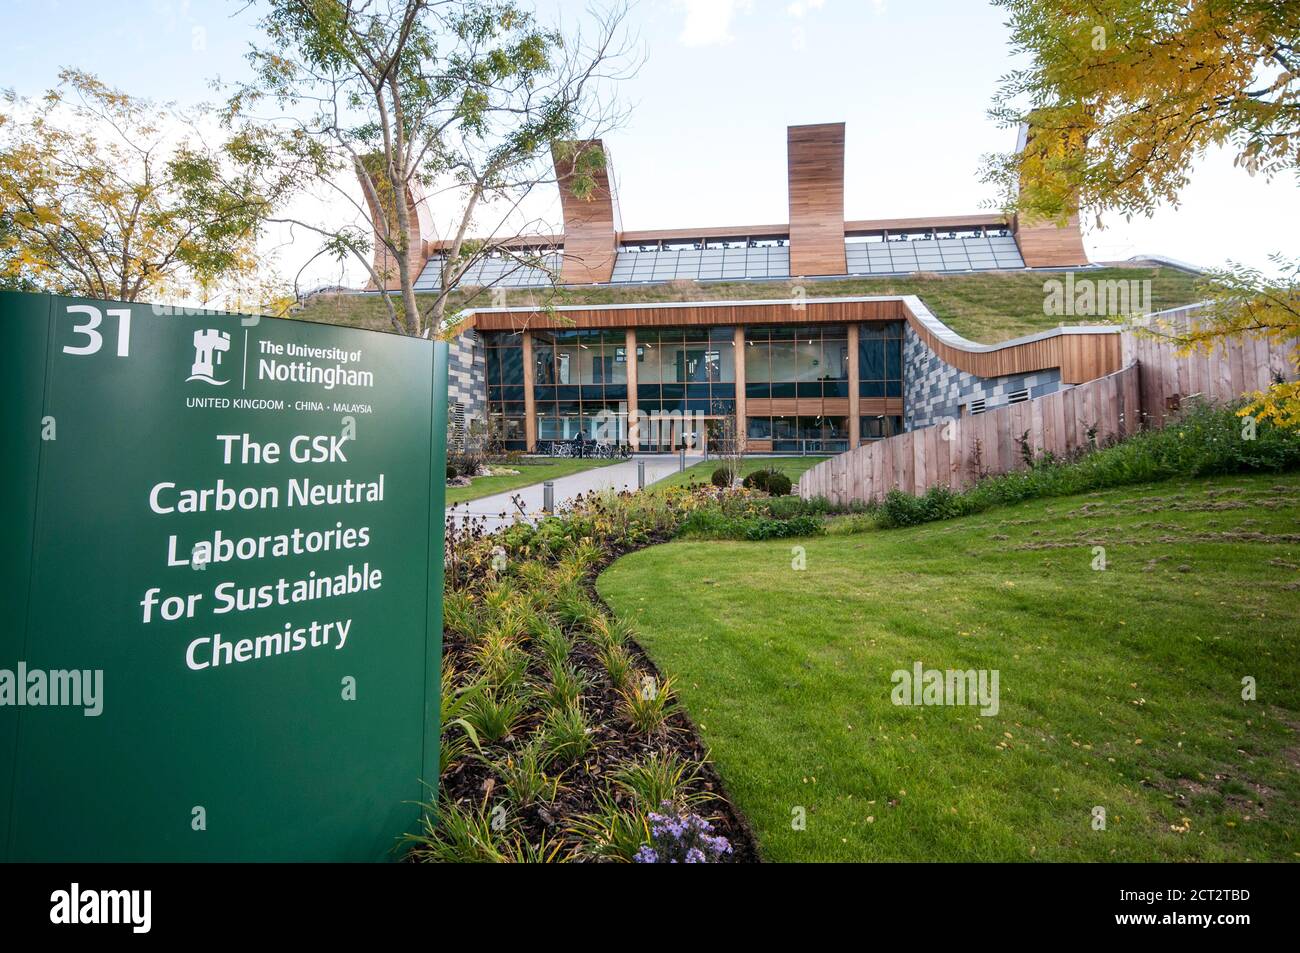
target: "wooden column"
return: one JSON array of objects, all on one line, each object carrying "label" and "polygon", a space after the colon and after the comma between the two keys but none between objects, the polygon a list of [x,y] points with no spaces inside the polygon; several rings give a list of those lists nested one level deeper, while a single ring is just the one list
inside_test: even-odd
[{"label": "wooden column", "polygon": [[860,445],[860,391],[859,380],[860,376],[859,357],[859,325],[851,322],[848,326],[847,345],[848,349],[848,369],[849,391],[848,401],[849,415],[849,443],[852,450]]},{"label": "wooden column", "polygon": [[[557,143],[552,152],[556,177],[559,187],[564,225],[564,244],[560,281],[565,284],[610,282],[617,254],[618,236],[621,226],[617,199],[607,153],[600,139],[582,142]],[[573,193],[573,182],[585,158],[588,164],[584,174],[590,176],[594,186],[586,197],[580,198]],[[591,163],[591,151],[599,152],[604,158],[598,163]]]},{"label": "wooden column", "polygon": [[735,402],[736,432],[737,438],[742,448],[747,440],[747,423],[745,381],[745,370],[746,344],[743,324],[735,328],[734,337],[735,356],[734,360],[736,381],[735,386],[736,398]]},{"label": "wooden column", "polygon": [[845,123],[788,126],[787,139],[790,268],[791,276],[843,275],[847,272],[844,227],[844,175]]},{"label": "wooden column", "polygon": [[636,333],[634,328],[629,327],[625,333],[626,375],[627,379],[627,414],[628,440],[630,449],[635,453],[639,448],[639,433],[636,424],[638,405],[638,362]]},{"label": "wooden column", "polygon": [[534,391],[535,363],[533,356],[531,332],[525,330],[522,334],[522,342],[524,373],[525,418],[525,429],[526,445],[528,452],[534,452],[537,444],[537,428]]}]

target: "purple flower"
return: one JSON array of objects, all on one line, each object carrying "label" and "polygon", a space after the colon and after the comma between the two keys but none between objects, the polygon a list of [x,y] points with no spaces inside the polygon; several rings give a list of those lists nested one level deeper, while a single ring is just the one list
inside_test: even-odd
[{"label": "purple flower", "polygon": [[670,802],[664,801],[664,812],[651,812],[646,816],[651,825],[651,844],[640,847],[634,859],[642,863],[705,863],[716,862],[733,851],[727,838],[712,834],[713,826],[707,819],[695,814],[680,815],[671,808]]}]

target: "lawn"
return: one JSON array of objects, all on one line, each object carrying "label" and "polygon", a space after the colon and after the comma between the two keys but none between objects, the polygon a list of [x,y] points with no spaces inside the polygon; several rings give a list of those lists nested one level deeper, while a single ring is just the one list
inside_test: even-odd
[{"label": "lawn", "polygon": [[[1035,502],[920,527],[764,543],[679,542],[643,550],[618,560],[599,580],[599,592],[620,615],[636,622],[641,643],[663,670],[679,677],[680,692],[736,802],[753,824],[768,860],[989,861],[1296,860],[1300,848],[1300,475],[1176,482]],[[926,668],[999,671],[999,712],[986,718],[974,707],[895,706],[891,675],[920,661]],[[1242,700],[1245,677],[1257,683],[1258,700]],[[1097,569],[1097,546],[1104,547],[1105,569]]]},{"label": "lawn", "polygon": [[566,458],[546,459],[535,461],[527,460],[502,466],[508,469],[518,469],[519,473],[474,478],[468,487],[446,487],[446,505],[461,503],[555,479],[616,462],[611,459],[570,459]]},{"label": "lawn", "polygon": [[[824,456],[810,456],[797,457],[746,457],[741,467],[742,477],[756,470],[771,467],[778,469],[790,478],[792,483],[797,483],[798,479],[805,471],[830,457]],[[682,471],[655,483],[655,488],[683,485],[693,482],[702,483],[710,483],[711,476],[721,463],[716,458],[709,461],[695,464]]]},{"label": "lawn", "polygon": [[[808,297],[917,294],[936,315],[959,333],[975,341],[993,343],[1057,326],[1064,319],[1044,313],[1044,281],[1062,278],[1061,274],[1036,272],[991,272],[953,275],[922,274],[883,278],[852,278],[806,282]],[[547,292],[539,290],[508,291],[507,304],[511,306],[638,303],[701,300],[789,298],[794,283],[788,282],[688,282],[641,285],[562,288]],[[1201,296],[1195,288],[1199,276],[1163,267],[1124,267],[1077,271],[1076,276],[1097,280],[1150,281],[1152,311],[1196,302]],[[297,315],[308,320],[383,330],[391,329],[384,305],[375,295],[319,296]],[[480,294],[471,301],[464,292],[452,295],[451,309],[489,306],[488,296]],[[1083,319],[1069,318],[1066,323],[1088,323]],[[430,296],[418,296],[427,303]]]}]

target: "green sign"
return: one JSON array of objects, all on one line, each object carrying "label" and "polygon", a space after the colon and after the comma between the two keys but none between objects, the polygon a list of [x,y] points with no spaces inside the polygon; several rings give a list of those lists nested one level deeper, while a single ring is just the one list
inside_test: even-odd
[{"label": "green sign", "polygon": [[437,781],[446,404],[446,345],[349,328],[227,314],[178,314],[146,305],[0,293],[0,378],[6,385],[0,549],[0,845],[7,860],[378,860],[387,858]]}]

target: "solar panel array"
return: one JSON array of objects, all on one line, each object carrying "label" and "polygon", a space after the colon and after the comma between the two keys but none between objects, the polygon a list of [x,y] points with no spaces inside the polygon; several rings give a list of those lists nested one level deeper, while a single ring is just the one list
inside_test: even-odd
[{"label": "solar panel array", "polygon": [[737,278],[789,278],[789,246],[741,247],[733,248],[639,251],[623,249],[618,252],[611,281],[616,283],[625,282],[668,281],[675,279],[711,280]]},{"label": "solar panel array", "polygon": [[[846,242],[847,275],[876,275],[1026,268],[1013,235],[989,235],[980,237],[923,239],[904,241]],[[789,246],[771,246],[674,250],[659,249],[647,250],[619,249],[610,283],[662,282],[675,280],[780,279],[790,278]],[[465,284],[514,288],[549,286],[553,279],[543,269],[522,264],[512,258],[495,257],[478,260],[465,275]],[[440,258],[430,258],[416,284],[417,292],[438,288]],[[544,264],[558,277],[562,254],[557,251],[543,255]]]},{"label": "solar panel array", "polygon": [[921,272],[942,272],[1003,269],[1023,269],[1025,265],[1013,236],[992,235],[972,238],[950,238],[878,242],[846,242],[847,270],[849,274],[876,275]]},{"label": "solar panel array", "polygon": [[[512,257],[483,257],[471,266],[462,280],[462,284],[489,287],[505,287],[510,288],[541,287],[551,284],[554,279],[544,269],[521,263]],[[431,256],[416,282],[415,288],[416,292],[435,290],[440,287],[440,272],[442,261],[441,256]],[[560,252],[551,252],[539,257],[547,269],[552,269],[557,278],[561,264]]]}]

